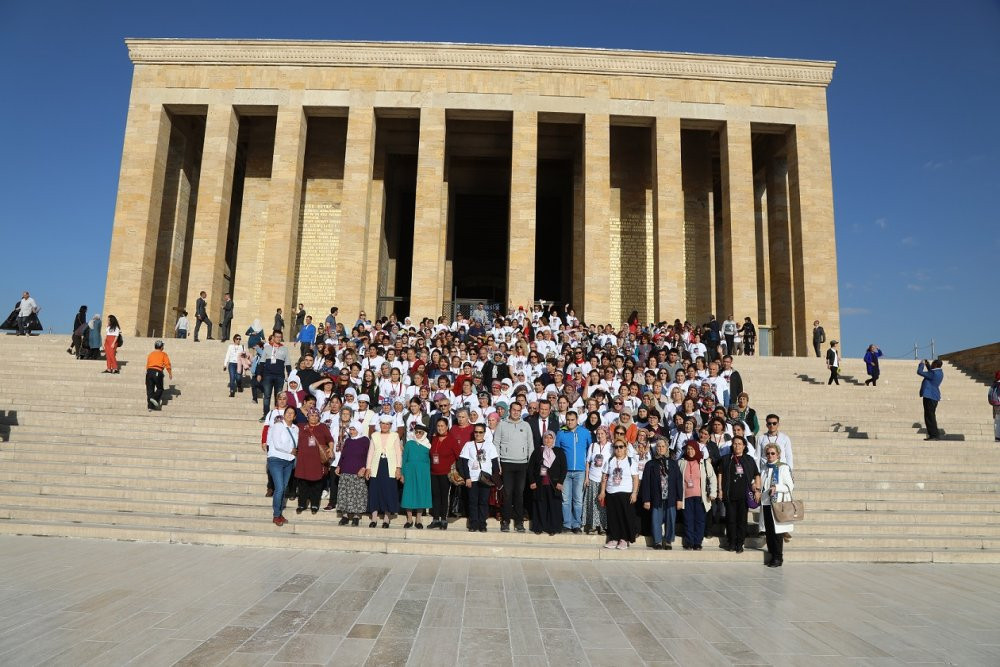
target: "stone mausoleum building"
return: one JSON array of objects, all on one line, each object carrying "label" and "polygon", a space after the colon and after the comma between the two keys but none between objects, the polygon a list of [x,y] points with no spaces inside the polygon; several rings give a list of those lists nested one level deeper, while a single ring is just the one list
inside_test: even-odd
[{"label": "stone mausoleum building", "polygon": [[116,314],[124,328],[146,336],[172,330],[178,307],[192,311],[199,291],[207,291],[210,317],[217,319],[223,293],[233,293],[237,328],[302,302],[310,312],[324,314],[335,303],[350,322],[358,312],[436,317],[457,296],[525,306],[538,299],[571,303],[584,321],[620,325],[634,308],[644,321],[734,315],[770,328],[774,354],[806,354],[813,320],[821,319],[830,338],[839,334],[837,275],[826,96],[834,65],[830,62],[597,49],[422,43],[128,39],[134,70],[115,215],[104,312]]}]

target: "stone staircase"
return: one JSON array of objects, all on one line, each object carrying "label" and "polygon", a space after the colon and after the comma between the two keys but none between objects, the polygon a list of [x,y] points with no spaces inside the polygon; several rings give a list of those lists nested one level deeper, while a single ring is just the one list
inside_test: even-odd
[{"label": "stone staircase", "polygon": [[[270,523],[270,500],[264,497],[264,458],[259,446],[258,410],[247,392],[228,399],[220,342],[166,341],[176,372],[163,412],[147,412],[144,395],[144,359],[153,341],[131,337],[118,356],[124,362],[120,376],[102,374],[104,361],[78,361],[66,353],[67,336],[0,337],[0,493],[0,533],[129,540],[439,555],[579,559],[713,561],[748,559],[716,548],[712,539],[700,553],[676,549],[668,554],[639,547],[623,552],[600,549],[601,537],[580,535],[539,536],[488,532],[404,530],[399,519],[391,530],[341,527],[332,513],[294,515],[282,529]],[[758,414],[778,413],[795,446],[797,497],[808,502],[807,521],[798,525],[786,552],[789,561],[1000,562],[1000,468],[984,386],[948,365],[938,419],[946,434],[944,442],[924,442],[915,362],[886,361],[878,388],[863,387],[863,362],[846,359],[841,387],[826,387],[826,367],[820,359],[771,358],[736,361]]]}]

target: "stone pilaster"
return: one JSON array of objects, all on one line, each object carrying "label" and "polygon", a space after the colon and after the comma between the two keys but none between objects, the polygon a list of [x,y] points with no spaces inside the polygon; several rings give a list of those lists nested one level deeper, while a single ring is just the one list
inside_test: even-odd
[{"label": "stone pilaster", "polygon": [[294,319],[291,309],[295,306],[294,283],[300,222],[300,213],[304,156],[306,141],[307,119],[301,106],[280,106],[277,115],[268,207],[268,223],[266,228],[261,294],[261,319],[267,328],[277,307],[281,307],[289,330]]},{"label": "stone pilaster", "polygon": [[[362,295],[362,306],[370,318],[375,318],[378,305],[377,299],[380,294],[380,288],[388,292],[388,284],[380,284],[381,277],[388,273],[387,241],[384,232],[385,198],[386,194],[384,178],[373,179],[370,185],[364,281]],[[389,312],[394,312],[394,304],[389,306]],[[385,267],[383,267],[383,256],[385,256]]]},{"label": "stone pilaster", "polygon": [[514,308],[523,305],[529,312],[534,299],[536,228],[536,211],[538,124],[537,111],[513,111],[513,118],[508,258],[507,269],[507,300]]},{"label": "stone pilaster", "polygon": [[198,194],[187,293],[188,307],[194,327],[195,303],[201,291],[207,291],[207,314],[214,324],[218,321],[225,288],[225,259],[239,122],[238,116],[231,105],[211,105],[208,109]]},{"label": "stone pilaster", "polygon": [[588,323],[605,324],[610,322],[617,327],[620,323],[612,322],[609,276],[611,272],[610,233],[609,228],[610,206],[610,119],[608,114],[587,114],[584,123],[584,181],[585,191],[584,210],[583,313],[576,314]]},{"label": "stone pilaster", "polygon": [[722,275],[724,299],[716,316],[720,321],[732,314],[738,321],[747,316],[756,317],[758,310],[757,298],[754,189],[751,132],[749,122],[728,121],[721,134],[720,142],[723,212],[722,246],[723,250]]},{"label": "stone pilaster", "polygon": [[369,106],[350,107],[348,115],[340,231],[341,238],[336,265],[336,286],[334,302],[341,310],[344,320],[356,318],[363,305],[367,256],[366,247],[372,240],[369,231],[370,224],[379,228],[382,221],[369,219],[369,200],[372,177],[375,131],[374,109]]},{"label": "stone pilaster", "polygon": [[799,323],[794,311],[794,289],[792,279],[793,264],[789,223],[788,176],[787,160],[783,158],[774,158],[768,168],[767,183],[767,229],[770,284],[771,292],[770,323],[774,328],[771,339],[775,355],[795,355],[796,331]]},{"label": "stone pilaster", "polygon": [[446,119],[444,108],[421,108],[419,131],[411,286],[410,301],[410,314],[417,321],[424,317],[436,317],[440,315],[443,307],[444,264],[447,238],[445,186],[444,180],[445,158]]},{"label": "stone pilaster", "polygon": [[681,140],[680,118],[658,117],[655,122],[654,159],[655,213],[656,217],[655,248],[656,283],[655,287],[656,301],[655,319],[659,321],[677,318],[684,319],[687,304],[686,289],[686,259],[684,234],[685,216],[685,206],[682,179]]},{"label": "stone pilaster", "polygon": [[714,217],[712,174],[710,137],[707,132],[682,132],[682,179],[684,199],[684,244],[686,300],[686,318],[693,322],[704,322],[707,315],[715,312],[715,257],[713,241]]},{"label": "stone pilaster", "polygon": [[807,340],[813,320],[820,320],[826,332],[827,340],[840,339],[836,249],[828,130],[826,126],[797,125],[789,141],[789,194],[792,235],[795,313],[800,328],[796,333],[796,355],[809,355],[811,340]]},{"label": "stone pilaster", "polygon": [[171,127],[170,117],[161,104],[140,104],[132,102],[128,114],[113,228],[103,316],[105,322],[108,314],[115,314],[125,331],[138,335],[148,335],[150,308],[156,248]]}]

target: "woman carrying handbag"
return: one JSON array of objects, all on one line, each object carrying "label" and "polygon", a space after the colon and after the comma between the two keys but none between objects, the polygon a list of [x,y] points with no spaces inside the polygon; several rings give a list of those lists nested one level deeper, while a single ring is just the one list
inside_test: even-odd
[{"label": "woman carrying handbag", "polygon": [[781,451],[777,444],[769,443],[764,446],[765,467],[761,472],[762,483],[761,510],[765,527],[767,547],[771,556],[768,567],[781,567],[783,563],[783,534],[792,532],[794,527],[793,523],[780,523],[775,520],[772,510],[772,504],[791,500],[791,495],[794,485],[788,465],[780,461]]}]

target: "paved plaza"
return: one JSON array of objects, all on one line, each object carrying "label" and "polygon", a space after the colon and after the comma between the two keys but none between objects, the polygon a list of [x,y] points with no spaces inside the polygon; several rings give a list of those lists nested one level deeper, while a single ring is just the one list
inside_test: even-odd
[{"label": "paved plaza", "polygon": [[964,665],[1000,665],[1000,567],[985,565],[906,565],[796,564],[790,548],[786,567],[770,571],[754,559],[738,564],[670,563],[605,563],[452,558],[93,541],[56,538],[2,537],[0,543],[0,665],[140,665],[399,664],[629,665],[678,663],[688,665],[770,664],[775,665],[940,663]]}]

